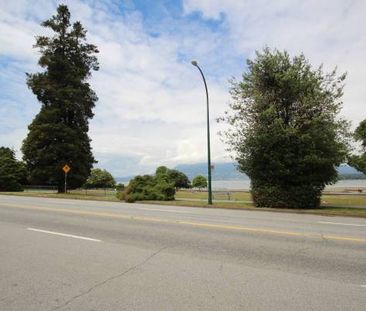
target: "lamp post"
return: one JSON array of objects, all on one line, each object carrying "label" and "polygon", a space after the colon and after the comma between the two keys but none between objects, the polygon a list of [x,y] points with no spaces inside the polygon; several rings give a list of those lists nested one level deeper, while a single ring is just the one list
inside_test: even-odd
[{"label": "lamp post", "polygon": [[211,172],[211,161],[210,140],[210,136],[209,115],[209,100],[207,84],[203,73],[197,62],[198,61],[192,60],[191,63],[193,66],[197,67],[200,72],[203,79],[204,84],[206,93],[207,109],[207,141],[208,161],[208,204],[212,206],[212,193]]}]

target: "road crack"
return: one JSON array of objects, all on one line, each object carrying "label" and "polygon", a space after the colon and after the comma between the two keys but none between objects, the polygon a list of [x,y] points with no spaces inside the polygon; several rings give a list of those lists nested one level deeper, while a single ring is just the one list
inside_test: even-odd
[{"label": "road crack", "polygon": [[293,255],[296,256],[302,256],[306,255],[304,253],[310,249],[310,247],[300,247],[299,249],[295,250]]},{"label": "road crack", "polygon": [[147,263],[147,262],[167,248],[169,247],[165,246],[152,254],[145,259],[141,262],[116,275],[110,277],[94,285],[87,290],[75,296],[74,296],[62,304],[50,310],[51,311],[59,310],[60,309],[65,307],[77,299],[86,295],[87,295],[97,288],[98,288],[104,285],[109,282],[124,276],[130,272],[142,266]]}]

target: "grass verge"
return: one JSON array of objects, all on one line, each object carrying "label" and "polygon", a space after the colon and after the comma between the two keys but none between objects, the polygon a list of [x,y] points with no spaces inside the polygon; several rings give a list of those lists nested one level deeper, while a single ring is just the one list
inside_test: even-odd
[{"label": "grass verge", "polygon": [[[324,195],[323,198],[324,205],[318,209],[286,209],[264,208],[256,208],[250,203],[235,202],[234,200],[229,202],[215,202],[210,207],[204,199],[203,201],[205,193],[192,193],[191,197],[186,191],[182,196],[178,191],[175,201],[143,201],[138,203],[172,206],[193,207],[228,209],[263,211],[292,213],[322,215],[327,216],[338,216],[359,217],[366,218],[366,196],[354,195]],[[91,192],[86,193],[76,191],[75,193],[62,194],[46,192],[0,192],[0,194],[6,195],[27,196],[33,197],[56,198],[84,200],[104,201],[113,202],[121,202],[113,195],[96,195],[96,193]],[[250,197],[248,193],[238,193],[237,200],[250,200]],[[202,199],[202,201],[188,201],[185,199]],[[351,207],[353,204],[364,208]],[[219,200],[222,198],[215,197]]]},{"label": "grass verge", "polygon": [[141,203],[161,205],[173,206],[211,208],[227,209],[246,210],[258,211],[277,212],[288,213],[307,214],[327,216],[338,216],[357,217],[366,218],[366,208],[341,207],[335,206],[323,206],[318,209],[300,209],[260,208],[255,207],[251,204],[246,203],[214,202],[213,205],[208,205],[207,202],[195,201],[181,201],[178,199],[174,201],[142,201]]},{"label": "grass verge", "polygon": [[44,192],[0,192],[0,195],[12,195],[17,196],[34,197],[51,198],[68,199],[85,200],[102,201],[117,202],[121,202],[114,196],[102,196],[88,195],[77,193],[76,194],[72,193],[63,194]]}]

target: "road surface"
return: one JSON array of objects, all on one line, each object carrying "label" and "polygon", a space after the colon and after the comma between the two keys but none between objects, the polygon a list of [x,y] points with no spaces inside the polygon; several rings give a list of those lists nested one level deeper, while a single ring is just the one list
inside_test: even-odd
[{"label": "road surface", "polygon": [[0,195],[0,311],[86,310],[292,310],[366,310],[366,219],[249,211],[227,210],[102,202],[7,196]]}]

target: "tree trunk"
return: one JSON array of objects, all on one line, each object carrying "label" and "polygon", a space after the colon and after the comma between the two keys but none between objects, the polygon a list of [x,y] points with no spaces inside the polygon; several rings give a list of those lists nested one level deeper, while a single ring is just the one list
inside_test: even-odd
[{"label": "tree trunk", "polygon": [[64,183],[59,183],[57,189],[59,194],[60,193],[65,193],[65,187]]}]

